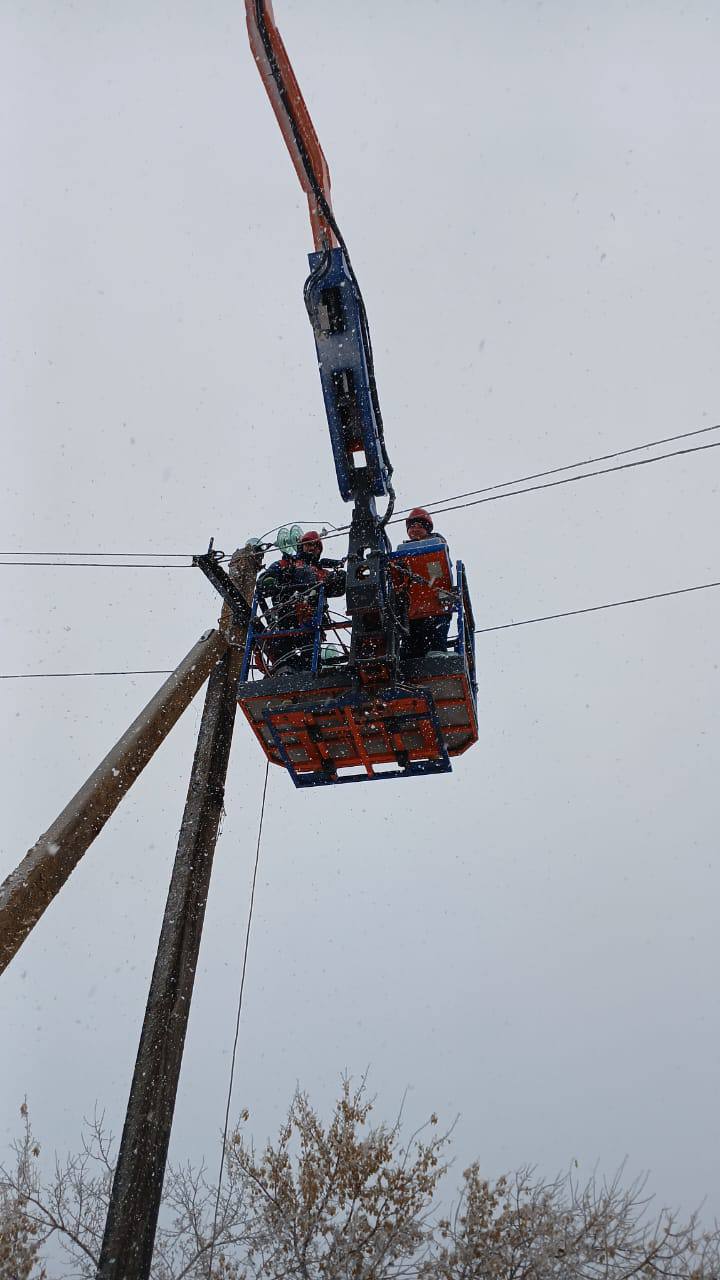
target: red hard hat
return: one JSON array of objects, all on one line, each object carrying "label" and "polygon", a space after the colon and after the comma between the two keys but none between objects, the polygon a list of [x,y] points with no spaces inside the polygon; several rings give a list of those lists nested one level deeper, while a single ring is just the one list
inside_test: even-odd
[{"label": "red hard hat", "polygon": [[406,518],[406,525],[416,522],[420,522],[426,525],[429,531],[433,531],[433,520],[429,513],[424,509],[420,507],[414,507],[408,514]]},{"label": "red hard hat", "polygon": [[307,546],[311,544],[318,544],[322,552],[323,544],[320,535],[317,531],[312,530],[303,534],[300,540],[300,547]]}]

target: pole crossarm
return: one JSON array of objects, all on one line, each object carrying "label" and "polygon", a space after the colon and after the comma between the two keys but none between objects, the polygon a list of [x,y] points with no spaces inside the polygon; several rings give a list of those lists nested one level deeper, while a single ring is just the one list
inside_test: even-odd
[{"label": "pole crossarm", "polygon": [[[250,614],[250,606],[240,585],[235,581],[236,573],[232,575],[225,571],[211,549],[208,553],[193,557],[193,562],[195,566],[199,567],[221,596],[230,609],[232,619],[236,624],[245,625],[249,622]],[[249,561],[254,553],[245,554],[245,561]]]},{"label": "pole crossarm", "polygon": [[200,638],[54,822],[0,887],[0,973],[4,970],[118,805],[228,648],[228,640],[217,630],[211,630]]}]

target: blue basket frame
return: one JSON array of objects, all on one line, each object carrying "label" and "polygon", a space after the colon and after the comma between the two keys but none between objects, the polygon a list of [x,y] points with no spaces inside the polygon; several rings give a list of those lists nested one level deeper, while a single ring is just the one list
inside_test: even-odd
[{"label": "blue basket frame", "polygon": [[257,628],[258,614],[258,598],[257,591],[254,593],[244,652],[240,681],[244,682],[248,680],[254,646],[261,648],[264,641],[293,635],[298,636],[313,635],[313,649],[310,670],[311,675],[317,675],[319,667],[320,649],[322,638],[325,601],[325,592],[322,586],[318,590],[317,604],[311,620],[295,628],[265,629],[260,633]]},{"label": "blue basket frame", "polygon": [[[325,592],[321,585],[318,591],[317,605],[311,620],[294,628],[257,630],[259,598],[255,592],[253,599],[240,679],[242,683],[248,681],[254,646],[261,647],[263,641],[294,635],[313,635],[313,649],[309,674],[318,675],[323,634],[323,624],[325,605]],[[449,641],[449,648],[461,656],[467,669],[474,700],[477,696],[477,683],[475,653],[475,622],[467,584],[467,577],[463,561],[457,560],[453,599],[451,613],[457,615],[457,636]],[[428,550],[428,542],[434,541],[439,549],[447,550],[446,544],[438,539],[423,541],[422,546],[401,548],[387,553],[388,560],[407,559],[426,554]]]},{"label": "blue basket frame", "polygon": [[467,668],[474,700],[477,696],[477,683],[475,649],[475,623],[473,611],[467,586],[467,580],[463,562],[457,561],[456,584],[457,600],[452,609],[457,612],[458,622],[458,635],[453,643],[458,653],[463,658]]}]

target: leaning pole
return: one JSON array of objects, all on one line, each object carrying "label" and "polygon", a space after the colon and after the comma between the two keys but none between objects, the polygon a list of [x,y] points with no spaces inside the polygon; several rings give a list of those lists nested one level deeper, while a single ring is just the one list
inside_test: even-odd
[{"label": "leaning pole", "polygon": [[222,631],[212,630],[201,637],[152,698],[57,818],[0,886],[0,973],[4,970],[71,874],[91,844],[200,688],[227,648],[228,641]]}]

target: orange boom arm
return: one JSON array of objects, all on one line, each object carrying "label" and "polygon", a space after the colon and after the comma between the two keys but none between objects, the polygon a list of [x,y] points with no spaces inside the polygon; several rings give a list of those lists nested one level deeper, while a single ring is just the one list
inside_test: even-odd
[{"label": "orange boom arm", "polygon": [[336,247],[337,240],[326,218],[332,211],[328,166],[282,39],[275,23],[271,0],[246,0],[246,17],[251,49],[301,184],[307,196],[315,250]]}]

